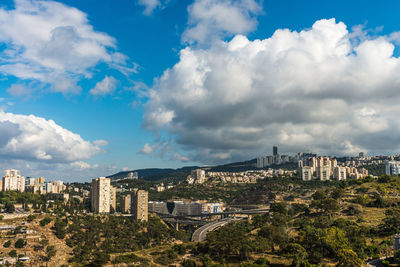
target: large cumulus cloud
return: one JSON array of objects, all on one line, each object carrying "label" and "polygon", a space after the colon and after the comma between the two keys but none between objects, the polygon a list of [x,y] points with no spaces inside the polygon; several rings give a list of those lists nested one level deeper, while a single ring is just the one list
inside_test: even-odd
[{"label": "large cumulus cloud", "polygon": [[14,9],[0,8],[0,50],[2,54],[0,58],[0,73],[13,76],[22,80],[38,82],[42,84],[49,85],[51,90],[64,93],[79,93],[81,89],[78,83],[80,79],[92,77],[93,67],[102,62],[106,63],[110,66],[117,69],[126,74],[136,71],[134,67],[128,67],[128,58],[117,51],[115,39],[108,35],[94,30],[85,13],[77,9],[54,1],[32,0],[16,0]]},{"label": "large cumulus cloud", "polygon": [[24,160],[47,163],[70,163],[90,158],[101,151],[100,145],[105,145],[106,141],[99,141],[91,142],[83,140],[80,135],[74,133],[58,125],[54,121],[31,115],[19,115],[11,113],[7,113],[0,111],[0,158],[7,159]]},{"label": "large cumulus cloud", "polygon": [[373,153],[393,152],[399,149],[400,139],[399,117],[400,105],[400,59],[393,55],[395,47],[391,40],[396,34],[374,38],[366,36],[359,38],[348,30],[344,23],[331,20],[318,20],[311,28],[299,32],[282,29],[278,30],[269,38],[251,41],[239,34],[228,42],[215,42],[208,50],[188,47],[180,51],[180,60],[172,69],[167,69],[151,90],[144,117],[144,127],[154,131],[166,129],[193,158],[208,163],[218,161],[234,160],[265,154],[273,144],[278,144],[287,152],[310,150],[317,152],[341,155],[356,153],[361,150]]}]

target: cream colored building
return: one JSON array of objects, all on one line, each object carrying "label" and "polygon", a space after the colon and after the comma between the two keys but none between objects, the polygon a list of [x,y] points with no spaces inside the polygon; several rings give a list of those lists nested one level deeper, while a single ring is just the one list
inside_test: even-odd
[{"label": "cream colored building", "polygon": [[101,177],[92,180],[91,199],[91,207],[93,212],[98,213],[108,213],[110,212],[111,200],[111,181],[109,178]]},{"label": "cream colored building", "polygon": [[12,170],[6,170],[2,182],[2,187],[3,191],[15,191],[24,192],[25,190],[25,177],[20,175],[20,171],[18,170],[10,169]]},{"label": "cream colored building", "polygon": [[330,180],[330,176],[331,170],[330,165],[324,165],[326,166],[321,166],[316,168],[317,178],[318,179],[322,181],[326,181]]},{"label": "cream colored building", "polygon": [[305,167],[301,167],[300,170],[301,179],[304,181],[311,181],[313,178],[313,168],[309,166],[303,166]]},{"label": "cream colored building", "polygon": [[346,167],[342,167],[338,166],[334,168],[333,178],[337,180],[346,180],[347,176],[345,175],[347,174],[346,171]]}]

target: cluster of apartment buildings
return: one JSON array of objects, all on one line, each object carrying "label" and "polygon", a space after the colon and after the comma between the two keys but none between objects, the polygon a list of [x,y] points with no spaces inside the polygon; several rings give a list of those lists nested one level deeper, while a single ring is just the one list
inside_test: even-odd
[{"label": "cluster of apartment buildings", "polygon": [[[100,177],[92,180],[92,186],[90,194],[91,198],[91,208],[92,212],[97,213],[110,213],[112,207],[116,211],[116,188],[111,185],[111,179],[103,177]],[[147,221],[148,219],[148,192],[143,190],[133,189],[129,194],[121,196],[120,201],[120,207],[122,212],[131,213],[134,218],[138,220]]]},{"label": "cluster of apartment buildings", "polygon": [[197,215],[213,213],[219,213],[224,211],[224,203],[207,203],[193,202],[177,201],[163,202],[149,201],[148,206],[149,211],[151,212],[165,214],[169,214],[181,216],[192,215]]},{"label": "cluster of apartment buildings", "polygon": [[278,152],[278,148],[277,146],[273,146],[273,155],[267,156],[265,156],[257,158],[256,167],[259,168],[264,168],[273,165],[279,165],[290,162],[296,163],[300,158],[300,153],[294,156],[282,155],[281,156]]},{"label": "cluster of apartment buildings", "polygon": [[43,194],[51,193],[56,194],[61,193],[67,188],[62,181],[54,181],[46,182],[44,177],[40,177],[36,178],[30,177],[25,178],[25,177],[21,175],[19,170],[11,169],[10,170],[6,170],[3,178],[0,182],[0,190],[5,191],[15,191],[24,192],[24,191]]},{"label": "cluster of apartment buildings", "polygon": [[260,179],[270,178],[283,175],[290,176],[294,175],[294,171],[285,170],[281,169],[273,169],[269,168],[268,170],[252,170],[240,172],[216,172],[206,171],[201,169],[193,170],[187,178],[187,182],[190,184],[202,184],[207,181],[213,182],[232,183],[256,183]]},{"label": "cluster of apartment buildings", "polygon": [[64,192],[66,189],[66,185],[64,185],[63,181],[58,180],[54,181],[46,182],[44,178],[42,177],[38,177],[40,178],[27,178],[25,182],[25,191],[34,193],[45,194],[49,193],[54,194],[58,194]]},{"label": "cluster of apartment buildings", "polygon": [[300,180],[301,179],[305,181],[316,180],[327,181],[332,179],[337,180],[345,180],[348,178],[357,179],[368,176],[368,171],[363,168],[359,169],[355,167],[351,167],[347,166],[339,165],[336,158],[324,157],[320,156],[318,157],[312,157],[301,160],[300,159],[298,163]]}]

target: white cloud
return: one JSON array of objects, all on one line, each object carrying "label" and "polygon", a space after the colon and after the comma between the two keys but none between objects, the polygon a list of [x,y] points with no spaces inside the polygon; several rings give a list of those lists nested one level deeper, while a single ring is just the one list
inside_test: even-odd
[{"label": "white cloud", "polygon": [[110,76],[105,76],[105,77],[102,81],[98,82],[94,88],[90,90],[90,94],[97,96],[103,96],[108,94],[112,94],[115,90],[117,86],[117,81],[114,77]]},{"label": "white cloud", "polygon": [[115,40],[107,34],[95,31],[88,21],[86,14],[77,9],[54,1],[32,0],[15,0],[15,9],[0,8],[0,44],[5,44],[0,61],[0,72],[6,75],[11,75],[23,80],[31,80],[38,81],[49,86],[51,90],[64,93],[79,93],[81,89],[77,82],[83,78],[91,78],[92,70],[98,63],[103,62],[123,72],[135,72],[135,68],[127,67],[127,57],[120,53],[116,52]]},{"label": "white cloud", "polygon": [[23,160],[56,163],[62,163],[79,161],[83,159],[88,159],[102,151],[99,145],[82,139],[79,135],[65,129],[58,125],[54,121],[31,115],[18,115],[10,113],[0,112],[0,157],[10,159],[19,159]]},{"label": "white cloud", "polygon": [[162,7],[163,5],[163,3],[159,0],[138,0],[138,2],[137,3],[145,8],[143,11],[143,14],[147,16],[151,15],[155,10]]},{"label": "white cloud", "polygon": [[153,147],[151,146],[147,143],[146,143],[143,148],[139,151],[139,153],[147,155],[149,155],[153,153]]},{"label": "white cloud", "polygon": [[149,92],[149,101],[145,104],[144,127],[153,131],[167,130],[174,137],[177,144],[187,151],[193,152],[191,159],[209,163],[244,159],[268,153],[273,144],[279,144],[284,152],[312,151],[339,155],[352,154],[359,150],[381,153],[397,152],[400,148],[400,121],[399,117],[400,85],[400,59],[393,55],[394,45],[387,36],[363,38],[355,42],[344,23],[331,20],[318,20],[311,28],[298,32],[282,29],[278,30],[269,38],[251,41],[242,35],[238,35],[228,42],[215,42],[207,49],[188,47],[180,51],[180,60],[176,65],[166,71]]},{"label": "white cloud", "polygon": [[196,0],[188,8],[188,13],[189,17],[188,22],[188,27],[183,34],[182,38],[184,42],[193,43],[206,43],[219,38],[229,37],[235,34],[245,34],[255,29],[257,25],[256,15],[262,12],[262,6],[258,1],[254,0]]},{"label": "white cloud", "polygon": [[84,169],[90,169],[92,167],[89,163],[82,161],[77,161],[70,163],[70,165],[71,167],[83,170]]},{"label": "white cloud", "polygon": [[13,96],[18,97],[29,97],[31,93],[31,91],[25,86],[21,84],[12,84],[7,90],[7,92]]}]

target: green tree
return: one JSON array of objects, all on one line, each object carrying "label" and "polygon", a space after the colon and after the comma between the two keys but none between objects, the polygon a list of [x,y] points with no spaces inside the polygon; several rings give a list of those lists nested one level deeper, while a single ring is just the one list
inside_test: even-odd
[{"label": "green tree", "polygon": [[15,208],[14,204],[10,202],[6,202],[5,204],[5,208],[7,213],[11,213],[15,212]]},{"label": "green tree", "polygon": [[316,200],[321,200],[326,198],[327,197],[325,192],[321,190],[317,190],[312,196],[313,199]]},{"label": "green tree", "polygon": [[400,207],[392,207],[388,209],[387,209],[385,213],[385,216],[384,223],[381,227],[385,233],[391,235],[400,232]]},{"label": "green tree", "polygon": [[345,193],[344,189],[340,188],[336,188],[332,191],[331,196],[332,198],[336,200],[340,200],[344,195]]},{"label": "green tree", "polygon": [[363,266],[363,263],[361,259],[359,259],[357,255],[353,250],[349,249],[340,249],[337,255],[338,263],[336,266],[339,267],[359,267]]},{"label": "green tree", "polygon": [[284,247],[282,251],[284,255],[285,255],[292,259],[292,266],[294,266],[298,267],[306,260],[307,256],[307,254],[306,249],[299,244],[295,243],[291,243]]}]

